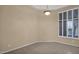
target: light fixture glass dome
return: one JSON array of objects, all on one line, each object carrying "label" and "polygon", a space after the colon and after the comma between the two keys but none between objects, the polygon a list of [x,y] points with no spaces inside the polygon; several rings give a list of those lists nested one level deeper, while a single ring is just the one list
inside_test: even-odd
[{"label": "light fixture glass dome", "polygon": [[49,14],[50,16],[51,12],[47,10],[48,11],[44,11],[44,14],[48,16]]},{"label": "light fixture glass dome", "polygon": [[46,9],[44,12],[45,16],[46,14],[47,16],[51,14],[50,10],[49,9],[47,4]]}]

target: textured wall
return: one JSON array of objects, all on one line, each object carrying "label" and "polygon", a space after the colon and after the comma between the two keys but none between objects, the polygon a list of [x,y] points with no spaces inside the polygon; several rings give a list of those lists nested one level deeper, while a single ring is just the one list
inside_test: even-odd
[{"label": "textured wall", "polygon": [[40,19],[40,40],[38,41],[46,41],[51,42],[55,41],[55,40],[57,36],[56,32],[57,34],[57,27],[56,26],[57,22],[56,17],[57,19],[56,13],[57,12],[53,11],[52,10],[51,15],[47,16],[43,14],[40,14],[39,18],[40,16],[39,21]]},{"label": "textured wall", "polygon": [[44,42],[42,41],[47,42],[57,42],[66,44],[75,46],[79,47],[79,38],[77,39],[73,39],[61,37],[58,37],[58,12],[66,10],[75,8],[79,7],[78,5],[74,5],[76,6],[73,5],[72,6],[68,6],[54,11],[53,10],[51,16],[48,16],[48,17],[41,14],[40,15],[40,36],[41,40],[39,41]]},{"label": "textured wall", "polygon": [[[56,42],[58,42],[66,44],[75,46],[79,47],[79,38],[77,39],[64,38],[63,37],[61,38],[62,37],[57,37],[56,40]],[[76,8],[79,8],[79,5],[70,5],[70,6],[56,10],[56,12],[64,11],[65,10]],[[58,25],[55,26],[58,28]],[[58,15],[57,18],[58,20]],[[57,13],[57,14],[58,14],[59,13]]]},{"label": "textured wall", "polygon": [[0,50],[2,51],[6,51],[20,46],[31,43],[31,42],[35,42],[38,38],[38,22],[37,18],[38,14],[37,16],[37,11],[32,8],[28,6],[0,6]]}]

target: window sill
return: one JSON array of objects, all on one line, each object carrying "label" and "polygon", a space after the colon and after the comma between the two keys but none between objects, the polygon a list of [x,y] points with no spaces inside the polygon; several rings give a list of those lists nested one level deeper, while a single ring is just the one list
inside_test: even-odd
[{"label": "window sill", "polygon": [[79,40],[79,38],[68,37],[62,36],[58,36],[58,38],[70,39],[74,39]]}]

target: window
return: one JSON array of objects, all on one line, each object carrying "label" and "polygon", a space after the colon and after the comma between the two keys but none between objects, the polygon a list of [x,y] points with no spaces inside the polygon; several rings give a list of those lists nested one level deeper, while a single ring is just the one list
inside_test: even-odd
[{"label": "window", "polygon": [[79,36],[79,23],[78,25],[79,21],[78,15],[79,17],[78,12],[79,14],[78,9],[71,9],[73,10],[69,10],[62,12],[59,13],[59,22],[58,20],[59,24],[59,36],[68,37],[74,38],[78,38]]},{"label": "window", "polygon": [[60,13],[59,16],[59,35],[62,36],[62,13]]}]

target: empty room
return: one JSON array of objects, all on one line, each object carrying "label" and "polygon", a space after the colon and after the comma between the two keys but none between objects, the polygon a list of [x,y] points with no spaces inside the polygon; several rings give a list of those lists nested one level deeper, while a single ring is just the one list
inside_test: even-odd
[{"label": "empty room", "polygon": [[0,5],[0,54],[78,54],[79,52],[79,5]]}]

